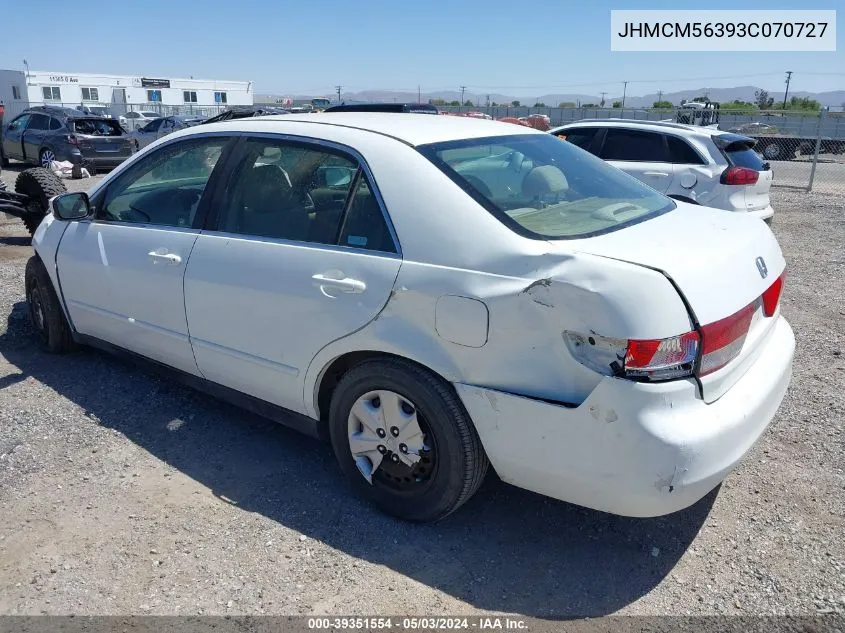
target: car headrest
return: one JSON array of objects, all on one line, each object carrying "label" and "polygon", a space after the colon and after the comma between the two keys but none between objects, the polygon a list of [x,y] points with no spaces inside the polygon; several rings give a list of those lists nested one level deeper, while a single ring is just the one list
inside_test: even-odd
[{"label": "car headrest", "polygon": [[243,203],[254,212],[263,213],[270,213],[278,209],[285,197],[290,191],[290,186],[282,170],[277,165],[259,165],[250,169],[245,173],[241,183],[243,194]]},{"label": "car headrest", "polygon": [[564,174],[560,169],[552,165],[534,167],[524,178],[522,188],[524,194],[532,198],[542,197],[547,195],[560,193],[568,189],[568,183]]}]

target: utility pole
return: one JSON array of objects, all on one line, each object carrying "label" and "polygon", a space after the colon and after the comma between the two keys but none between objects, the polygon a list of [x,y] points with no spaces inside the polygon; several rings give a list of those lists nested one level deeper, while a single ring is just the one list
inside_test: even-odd
[{"label": "utility pole", "polygon": [[605,99],[607,92],[601,92],[601,96],[600,107],[603,108],[604,108],[606,102]]},{"label": "utility pole", "polygon": [[337,95],[338,101],[339,103],[341,99],[341,94],[343,86],[341,85],[336,85],[335,87]]},{"label": "utility pole", "polygon": [[461,93],[460,106],[463,107],[464,103],[464,94],[467,86],[463,85],[461,87],[460,85]]},{"label": "utility pole", "polygon": [[658,102],[662,102],[662,96],[663,92],[662,90],[658,90]]},{"label": "utility pole", "polygon": [[420,103],[421,103],[421,89],[419,83],[418,86],[418,98],[417,102]]},{"label": "utility pole", "polygon": [[786,110],[787,104],[787,98],[791,77],[793,71],[786,71],[786,77],[785,81],[786,87],[784,97],[783,105],[783,109]]},{"label": "utility pole", "polygon": [[628,81],[624,81],[623,84],[623,96],[621,106],[624,110],[624,108],[626,96],[627,85]]}]

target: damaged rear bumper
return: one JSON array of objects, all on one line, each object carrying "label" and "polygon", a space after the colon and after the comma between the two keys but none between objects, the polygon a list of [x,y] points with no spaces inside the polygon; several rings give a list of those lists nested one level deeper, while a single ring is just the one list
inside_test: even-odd
[{"label": "damaged rear bumper", "polygon": [[720,483],[747,453],[772,420],[787,389],[791,376],[795,339],[787,320],[780,317],[757,362],[720,398],[709,405],[700,400],[694,380],[647,384],[606,377],[579,407],[571,408],[466,384],[454,385],[474,422],[493,467],[504,481],[554,498],[619,515],[642,517],[665,515],[692,505]]}]

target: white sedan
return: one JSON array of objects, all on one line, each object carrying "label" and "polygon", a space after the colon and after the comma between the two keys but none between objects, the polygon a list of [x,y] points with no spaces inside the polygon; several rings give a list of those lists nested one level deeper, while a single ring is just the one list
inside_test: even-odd
[{"label": "white sedan", "polygon": [[130,111],[119,117],[119,123],[129,131],[133,131],[145,125],[154,120],[162,117],[162,115],[154,111]]},{"label": "white sedan", "polygon": [[181,381],[330,441],[342,469],[367,498],[391,514],[413,521],[435,521],[457,509],[480,487],[490,464],[506,482],[566,501],[622,515],[659,516],[691,505],[719,484],[746,454],[773,418],[790,381],[795,337],[778,307],[786,263],[771,230],[759,220],[671,200],[575,146],[526,127],[464,118],[370,113],[320,114],[245,119],[190,128],[156,141],[115,170],[89,193],[61,194],[33,238],[36,254],[27,266],[26,291],[32,320],[44,349],[62,353],[81,343],[149,359]]}]

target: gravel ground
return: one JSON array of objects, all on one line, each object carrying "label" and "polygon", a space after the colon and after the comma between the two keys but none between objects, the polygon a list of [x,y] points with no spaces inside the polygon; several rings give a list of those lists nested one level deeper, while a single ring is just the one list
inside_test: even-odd
[{"label": "gravel ground", "polygon": [[491,612],[547,617],[623,614],[812,614],[845,611],[845,415],[845,359],[841,356],[845,318],[845,204],[843,198],[778,190],[772,194],[777,213],[774,227],[790,265],[783,307],[799,339],[792,386],[772,426],[738,470],[720,488],[692,508],[665,518],[642,520],[614,517],[520,491],[491,477],[474,499],[455,515],[435,526],[410,526],[382,516],[351,494],[327,446],[91,350],[60,358],[39,353],[32,342],[23,295],[23,269],[32,248],[18,220],[0,223],[0,532],[0,614],[475,614]]}]

